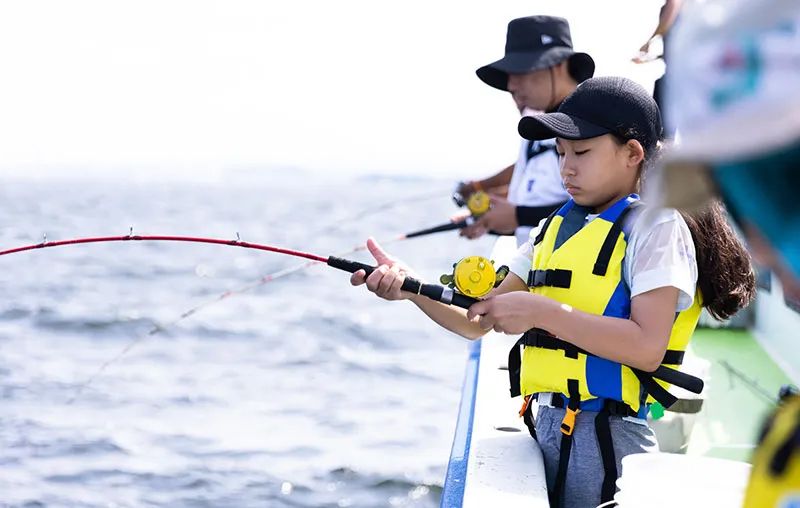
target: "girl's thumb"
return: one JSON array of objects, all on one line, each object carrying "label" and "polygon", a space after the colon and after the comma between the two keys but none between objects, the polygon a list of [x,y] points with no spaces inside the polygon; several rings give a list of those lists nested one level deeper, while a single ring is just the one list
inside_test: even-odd
[{"label": "girl's thumb", "polygon": [[370,237],[367,241],[367,247],[368,249],[379,265],[390,265],[394,263],[394,259],[387,253],[383,249],[377,242],[374,238]]}]

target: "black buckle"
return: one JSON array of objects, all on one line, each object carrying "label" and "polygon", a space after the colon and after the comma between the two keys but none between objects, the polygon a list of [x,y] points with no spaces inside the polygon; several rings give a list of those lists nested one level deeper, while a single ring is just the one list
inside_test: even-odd
[{"label": "black buckle", "polygon": [[547,270],[530,270],[529,272],[527,284],[530,287],[539,287],[546,286],[562,288],[570,288],[571,282],[572,270],[554,269],[549,269]]}]

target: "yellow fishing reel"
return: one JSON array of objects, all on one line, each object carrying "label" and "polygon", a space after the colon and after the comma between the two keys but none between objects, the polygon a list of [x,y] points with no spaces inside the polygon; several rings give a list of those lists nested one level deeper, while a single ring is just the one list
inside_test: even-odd
[{"label": "yellow fishing reel", "polygon": [[476,217],[480,216],[488,212],[491,206],[491,200],[489,195],[484,191],[476,191],[471,194],[467,200],[466,204],[472,215]]},{"label": "yellow fishing reel", "polygon": [[440,282],[464,295],[476,298],[483,297],[500,284],[509,271],[507,266],[502,266],[496,271],[494,267],[494,262],[480,256],[471,256],[462,259],[453,265],[453,272],[449,274],[443,274],[440,278]]}]

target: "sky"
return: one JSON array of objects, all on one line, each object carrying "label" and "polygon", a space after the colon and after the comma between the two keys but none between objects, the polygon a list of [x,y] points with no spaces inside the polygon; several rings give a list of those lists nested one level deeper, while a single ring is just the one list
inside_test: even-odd
[{"label": "sky", "polygon": [[7,175],[100,173],[112,176],[143,172],[198,177],[234,168],[289,172],[296,168],[342,173],[421,174],[463,178],[483,176],[514,162],[518,149],[517,112],[509,95],[486,86],[473,74],[476,68],[502,57],[507,23],[513,18],[533,14],[559,14],[569,19],[576,50],[590,52],[597,62],[597,75],[626,75],[650,88],[662,70],[660,62],[637,66],[629,61],[656,27],[659,0],[503,1],[408,0],[404,2],[299,0],[281,2],[186,0],[28,0],[0,2],[0,171]]}]

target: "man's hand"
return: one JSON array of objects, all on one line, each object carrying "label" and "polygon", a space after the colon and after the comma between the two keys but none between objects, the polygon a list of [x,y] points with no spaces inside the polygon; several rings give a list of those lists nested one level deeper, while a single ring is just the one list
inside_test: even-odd
[{"label": "man's hand", "polygon": [[491,206],[490,210],[478,218],[473,225],[463,228],[460,232],[460,236],[475,240],[490,231],[507,234],[513,234],[518,225],[516,215],[516,206],[500,196],[491,195]]},{"label": "man's hand", "polygon": [[496,232],[509,234],[513,233],[518,226],[516,215],[516,205],[501,197],[491,196],[491,206],[490,210],[478,219],[478,223],[487,230],[497,231]]}]

